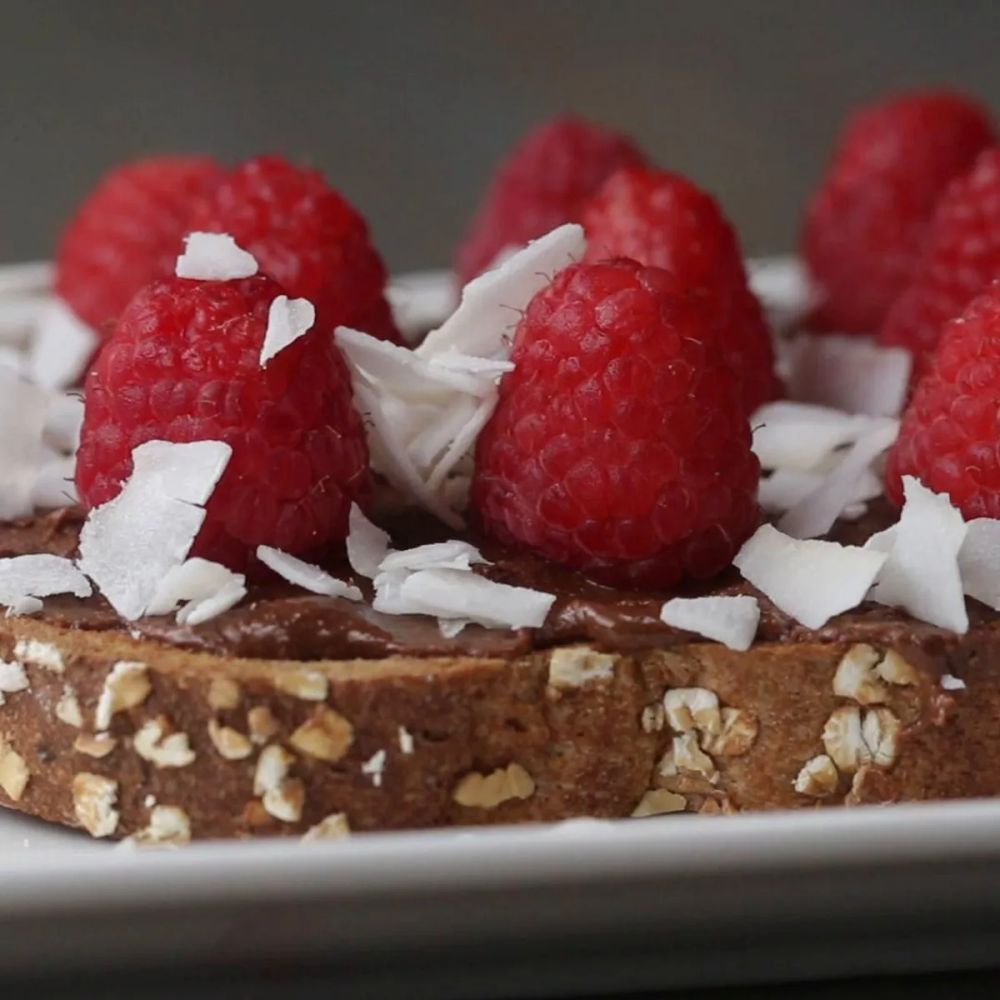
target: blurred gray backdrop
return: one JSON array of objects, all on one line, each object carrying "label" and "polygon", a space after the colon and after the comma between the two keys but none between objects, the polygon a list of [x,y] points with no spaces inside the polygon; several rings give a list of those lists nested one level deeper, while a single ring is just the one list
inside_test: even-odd
[{"label": "blurred gray backdrop", "polygon": [[814,183],[844,111],[891,88],[943,83],[970,90],[1000,106],[1000,2],[993,0],[690,0],[669,3],[637,0],[351,0],[347,2],[143,0],[0,0],[0,261],[47,256],[62,220],[103,170],[121,160],[159,150],[207,151],[229,160],[273,150],[316,165],[367,213],[384,256],[395,269],[446,264],[495,160],[527,126],[566,109],[614,124],[633,134],[658,162],[687,173],[722,198],[751,252],[793,246],[800,204]]}]

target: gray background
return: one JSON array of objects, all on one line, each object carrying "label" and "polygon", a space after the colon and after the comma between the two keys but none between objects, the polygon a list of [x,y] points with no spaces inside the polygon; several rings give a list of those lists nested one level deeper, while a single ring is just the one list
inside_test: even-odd
[{"label": "gray background", "polygon": [[1000,99],[1000,3],[987,0],[694,0],[685,3],[632,0],[477,0],[432,2],[365,0],[344,2],[141,0],[0,0],[0,261],[47,255],[63,218],[103,169],[123,159],[159,150],[205,150],[229,159],[275,150],[317,165],[367,213],[385,257],[395,269],[446,263],[494,161],[526,127],[544,116],[571,109],[629,130],[663,165],[682,170],[719,195],[738,225],[750,252],[793,245],[800,205],[818,174],[842,114],[854,104],[892,88],[943,82],[972,90],[988,101]]}]

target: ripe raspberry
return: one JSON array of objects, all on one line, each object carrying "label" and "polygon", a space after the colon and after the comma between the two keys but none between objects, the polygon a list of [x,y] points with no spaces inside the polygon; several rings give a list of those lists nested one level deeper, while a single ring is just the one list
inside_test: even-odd
[{"label": "ripe raspberry", "polygon": [[499,404],[478,440],[472,501],[487,531],[506,543],[524,546],[608,583],[668,588],[686,577],[707,578],[729,565],[736,551],[757,525],[759,464],[751,451],[750,427],[740,406],[732,373],[710,351],[704,312],[669,272],[627,260],[569,266],[532,300],[517,329],[512,355],[516,368],[501,380]]},{"label": "ripe raspberry", "polygon": [[953,181],[942,198],[934,215],[923,255],[910,284],[893,306],[880,333],[882,344],[908,347],[914,354],[915,376],[919,376],[926,368],[946,322],[959,315],[969,302],[993,280],[1000,277],[1000,149],[991,149],[982,153],[969,173]]},{"label": "ripe raspberry", "polygon": [[780,394],[780,385],[774,371],[773,347],[760,305],[749,289],[738,240],[716,201],[685,178],[666,171],[634,167],[615,173],[585,206],[582,218],[588,237],[587,261],[595,261],[615,257],[628,257],[646,265],[668,269],[690,293],[704,297],[712,308],[721,354],[740,380],[747,414]]},{"label": "ripe raspberry", "polygon": [[914,475],[933,491],[947,493],[966,518],[1000,517],[1000,427],[997,420],[997,401],[1000,397],[1000,283],[995,283],[970,304],[962,316],[947,323],[929,371],[920,382],[903,418],[900,435],[888,459],[886,477],[887,494],[897,505],[903,503],[901,476]]},{"label": "ripe raspberry", "polygon": [[317,310],[317,327],[327,332],[342,324],[394,342],[401,342],[384,295],[386,276],[384,264],[371,242],[365,219],[315,171],[297,167],[279,157],[268,156],[246,161],[225,176],[221,184],[196,206],[189,223],[189,230],[228,233],[257,259],[262,272],[277,281],[291,297],[306,297]]},{"label": "ripe raspberry", "polygon": [[578,221],[583,203],[612,172],[621,167],[643,164],[645,157],[627,137],[579,119],[567,117],[552,120],[537,127],[524,136],[498,167],[464,242],[457,251],[455,271],[463,284],[487,269],[504,249],[521,246],[564,223]]},{"label": "ripe raspberry", "polygon": [[80,318],[97,331],[109,331],[135,293],[146,283],[172,273],[192,201],[212,187],[222,175],[218,166],[208,158],[188,156],[163,156],[123,165],[107,173],[78,209],[62,234],[56,257],[56,291]]},{"label": "ripe raspberry", "polygon": [[222,440],[233,446],[232,458],[207,507],[206,520],[195,546],[195,553],[240,569],[250,564],[257,545],[264,544],[301,554],[345,538],[351,500],[366,504],[370,489],[365,438],[360,417],[354,407],[347,369],[331,336],[316,328],[276,355],[263,370],[258,363],[272,301],[282,290],[268,278],[259,276],[241,281],[203,282],[171,278],[149,284],[133,299],[87,377],[86,410],[76,475],[80,496],[90,508],[114,498],[131,472],[131,449],[154,438],[169,441]]},{"label": "ripe raspberry", "polygon": [[802,238],[802,252],[817,283],[826,296],[813,321],[818,328],[847,332],[872,333],[878,330],[895,298],[903,291],[916,266],[932,212],[949,181],[969,169],[977,154],[996,140],[987,109],[965,96],[943,92],[920,92],[900,95],[855,113],[843,130],[827,173],[807,209]]}]

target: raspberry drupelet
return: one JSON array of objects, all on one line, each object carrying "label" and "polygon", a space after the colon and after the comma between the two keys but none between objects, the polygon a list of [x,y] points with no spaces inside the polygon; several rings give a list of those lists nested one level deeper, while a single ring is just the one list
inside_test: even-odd
[{"label": "raspberry drupelet", "polygon": [[155,439],[179,442],[221,439],[233,448],[231,460],[207,507],[207,516],[192,553],[241,569],[252,564],[255,548],[263,543],[298,555],[315,551],[345,538],[351,501],[366,505],[370,492],[367,449],[361,418],[354,407],[348,372],[332,337],[315,328],[260,367],[260,357],[271,303],[283,290],[266,276],[226,282],[170,278],[147,285],[130,303],[87,378],[86,409],[75,477],[82,501],[91,508],[113,499],[131,473],[133,448]]},{"label": "raspberry drupelet", "polygon": [[526,547],[606,583],[667,588],[686,578],[706,579],[723,569],[758,524],[757,490],[759,467],[732,373],[713,352],[703,302],[691,299],[671,273],[626,260],[569,266],[532,300],[517,329],[511,357],[517,367],[503,377],[497,409],[478,440],[472,501],[486,531],[508,544]]}]

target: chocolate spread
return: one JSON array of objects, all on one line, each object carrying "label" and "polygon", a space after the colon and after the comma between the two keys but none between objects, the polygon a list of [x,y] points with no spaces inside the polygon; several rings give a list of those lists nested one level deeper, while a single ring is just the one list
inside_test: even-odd
[{"label": "chocolate spread", "polygon": [[[488,541],[473,538],[491,564],[477,569],[494,580],[555,593],[556,599],[545,625],[538,629],[500,630],[469,626],[453,639],[442,638],[435,618],[415,615],[397,616],[376,613],[369,604],[307,594],[300,589],[277,583],[252,584],[242,604],[199,626],[179,626],[171,616],[123,622],[100,595],[83,601],[72,597],[46,598],[44,616],[56,624],[80,629],[127,630],[138,636],[192,649],[240,657],[301,660],[463,655],[510,658],[560,643],[582,642],[611,651],[634,652],[690,641],[694,636],[660,622],[662,602],[679,592],[633,592],[609,588],[587,581],[581,574],[525,552],[508,550]],[[759,598],[762,614],[757,641],[788,642],[868,641],[877,645],[916,650],[937,657],[959,639],[953,633],[916,621],[900,611],[870,603],[837,617],[820,630],[808,630],[776,608],[762,595],[732,571],[708,585],[686,587],[681,596],[753,594]],[[71,557],[75,553],[82,516],[68,509],[0,528],[0,557],[43,552]],[[409,516],[388,525],[398,548],[447,537],[425,517]],[[876,507],[863,521],[842,527],[837,536],[840,541],[857,543],[892,520],[888,509]],[[352,580],[370,595],[369,581],[355,578],[346,562],[333,561],[325,567],[339,578]],[[996,621],[996,613],[970,601],[970,628]]]}]

